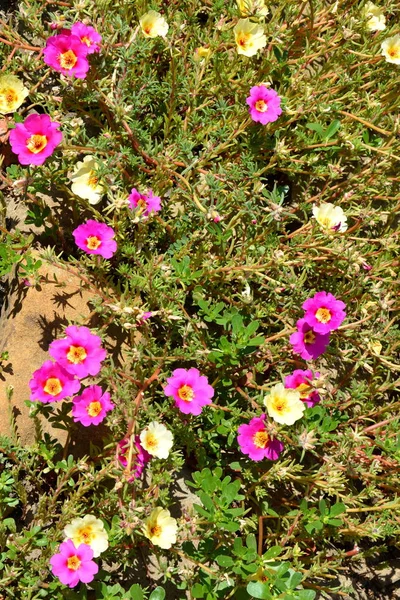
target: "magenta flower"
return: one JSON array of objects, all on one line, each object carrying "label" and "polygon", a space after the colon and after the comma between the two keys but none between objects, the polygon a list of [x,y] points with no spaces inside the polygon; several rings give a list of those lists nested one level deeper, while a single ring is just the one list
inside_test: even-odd
[{"label": "magenta flower", "polygon": [[153,313],[152,311],[146,311],[148,312],[143,312],[138,318],[139,323],[142,324],[147,320],[152,317]]},{"label": "magenta flower", "polygon": [[106,224],[89,219],[83,224],[77,227],[73,232],[75,242],[79,248],[89,254],[100,255],[107,259],[112,257],[117,249],[117,243],[112,239],[115,235],[114,230]]},{"label": "magenta flower", "polygon": [[101,346],[102,342],[100,337],[91,333],[90,329],[86,327],[68,326],[65,331],[67,337],[60,340],[56,340],[51,343],[49,347],[49,353],[65,370],[81,379],[89,375],[96,376],[101,368],[101,362],[105,359],[107,352]]},{"label": "magenta flower", "polygon": [[9,139],[12,151],[16,154],[21,165],[42,165],[45,161],[53,152],[57,145],[61,143],[63,137],[62,133],[58,130],[60,123],[51,121],[50,116],[45,114],[32,114],[27,117],[23,123],[17,123],[14,129],[11,130]]},{"label": "magenta flower", "polygon": [[203,406],[210,404],[215,390],[208,384],[208,380],[206,376],[201,376],[199,371],[195,367],[188,370],[184,369],[177,369],[173,371],[172,376],[167,381],[168,385],[164,389],[165,395],[173,397],[176,405],[182,413],[187,414],[199,415],[202,411]]},{"label": "magenta flower", "polygon": [[[145,466],[151,459],[152,457],[142,446],[140,442],[140,438],[137,434],[134,438],[130,474],[131,476],[128,481],[130,482],[141,476]],[[130,450],[130,438],[124,438],[118,443],[117,452],[118,459],[121,465],[126,469],[128,465],[129,454]]]},{"label": "magenta flower", "polygon": [[143,216],[148,216],[152,213],[160,212],[161,208],[161,198],[154,195],[151,189],[149,190],[147,195],[141,194],[133,187],[128,198],[129,205],[131,209],[139,207],[141,209]]},{"label": "magenta flower", "polygon": [[64,75],[84,79],[89,69],[89,63],[87,59],[87,55],[89,50],[87,45],[80,40],[76,35],[72,35],[70,31],[62,30],[62,33],[48,38],[46,42],[46,46],[43,51],[44,61],[46,64]]},{"label": "magenta flower", "polygon": [[275,91],[263,85],[251,87],[250,95],[246,100],[246,102],[249,106],[250,115],[253,121],[258,122],[264,125],[271,122],[276,121],[282,112],[280,105],[281,99]]},{"label": "magenta flower", "polygon": [[267,431],[265,421],[266,415],[262,414],[260,417],[256,417],[251,420],[249,424],[244,424],[239,426],[237,440],[242,453],[249,456],[253,461],[260,461],[267,457],[270,460],[277,460],[284,448],[284,444],[275,438],[272,438]]},{"label": "magenta flower", "polygon": [[301,399],[308,407],[312,407],[319,403],[321,399],[317,390],[313,389],[312,382],[313,378],[319,378],[320,373],[316,372],[313,376],[312,370],[296,370],[290,375],[285,377],[285,388],[292,389],[296,389],[300,394]]},{"label": "magenta flower", "polygon": [[81,383],[77,380],[60,365],[49,360],[44,362],[42,366],[34,372],[32,378],[29,382],[31,390],[30,401],[39,401],[46,403],[56,401],[75,394],[80,390]]},{"label": "magenta flower", "polygon": [[293,347],[293,352],[300,355],[305,360],[314,360],[324,353],[329,343],[330,334],[321,334],[314,331],[310,325],[303,319],[299,319],[297,322],[297,331],[290,336],[290,342]]},{"label": "magenta flower", "polygon": [[61,583],[67,585],[71,588],[77,585],[80,581],[84,583],[89,583],[94,579],[94,575],[98,572],[98,566],[93,560],[93,550],[88,544],[80,544],[77,548],[70,539],[60,544],[59,548],[59,552],[51,557],[50,561],[52,573],[60,579]]},{"label": "magenta flower", "polygon": [[345,319],[346,315],[344,310],[346,307],[345,303],[335,298],[332,294],[323,291],[316,293],[313,297],[308,299],[303,303],[302,307],[306,312],[304,316],[305,320],[315,332],[325,334],[337,329]]},{"label": "magenta flower", "polygon": [[79,38],[80,42],[87,46],[87,54],[91,54],[96,52],[100,52],[100,44],[102,40],[102,36],[92,27],[88,26],[81,22],[77,22],[72,26],[71,30],[71,34]]},{"label": "magenta flower", "polygon": [[75,396],[72,400],[73,404],[72,409],[72,413],[74,422],[79,422],[86,427],[92,425],[97,425],[101,423],[109,412],[114,408],[114,404],[110,400],[110,395],[108,392],[104,392],[100,386],[96,385],[91,385],[83,391],[81,395]]}]

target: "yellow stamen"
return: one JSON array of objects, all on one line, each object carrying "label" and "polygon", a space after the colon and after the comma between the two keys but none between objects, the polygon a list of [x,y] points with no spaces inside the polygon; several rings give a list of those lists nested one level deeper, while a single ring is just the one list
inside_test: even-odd
[{"label": "yellow stamen", "polygon": [[75,571],[79,569],[81,564],[81,562],[78,556],[74,555],[74,556],[69,557],[67,561],[67,565],[68,569]]},{"label": "yellow stamen", "polygon": [[39,153],[40,152],[46,147],[47,143],[47,137],[43,135],[37,134],[35,134],[26,140],[26,145],[29,151],[35,154]]},{"label": "yellow stamen", "polygon": [[317,311],[315,315],[316,319],[320,322],[325,324],[329,322],[331,320],[332,316],[331,312],[326,308],[322,307],[317,310]]},{"label": "yellow stamen", "polygon": [[5,91],[5,100],[8,105],[10,105],[17,101],[18,97],[16,93],[11,89]]},{"label": "yellow stamen", "polygon": [[73,68],[76,64],[78,60],[78,58],[75,53],[71,50],[68,50],[67,52],[60,54],[59,59],[60,66],[65,69],[69,70]]},{"label": "yellow stamen", "polygon": [[259,431],[254,435],[253,439],[254,445],[259,448],[266,448],[269,442],[269,437],[266,431]]},{"label": "yellow stamen", "polygon": [[255,104],[255,106],[256,110],[263,113],[267,111],[268,107],[267,103],[263,100],[258,100]]},{"label": "yellow stamen", "polygon": [[313,388],[309,384],[305,383],[301,383],[296,389],[300,394],[300,398],[303,399],[308,398]]},{"label": "yellow stamen", "polygon": [[80,346],[72,346],[74,345],[70,346],[69,350],[66,356],[67,356],[68,361],[74,364],[80,364],[86,359],[87,355],[86,349]]},{"label": "yellow stamen", "polygon": [[88,185],[93,188],[94,188],[97,186],[98,182],[98,178],[95,174],[94,171],[91,171],[90,176],[88,180]]},{"label": "yellow stamen", "polygon": [[284,413],[287,408],[287,404],[285,399],[277,399],[274,404],[274,409],[279,413]]},{"label": "yellow stamen", "polygon": [[187,385],[184,385],[180,387],[178,391],[178,395],[180,399],[187,402],[191,402],[193,400],[194,396],[194,392],[191,386]]},{"label": "yellow stamen", "polygon": [[154,448],[158,446],[157,441],[154,435],[150,433],[148,433],[145,440],[147,447]]},{"label": "yellow stamen", "polygon": [[62,390],[63,389],[61,383],[61,381],[57,378],[48,378],[43,389],[43,390],[50,395],[55,396],[59,394]]},{"label": "yellow stamen", "polygon": [[91,250],[94,250],[100,247],[101,243],[102,243],[100,239],[96,236],[89,236],[86,241],[87,248]]},{"label": "yellow stamen", "polygon": [[77,533],[76,537],[79,542],[79,543],[83,543],[89,545],[94,537],[93,533],[92,528],[91,526],[87,526],[78,530]]},{"label": "yellow stamen", "polygon": [[154,526],[150,528],[150,532],[152,536],[159,536],[161,533],[161,527],[157,525]]},{"label": "yellow stamen", "polygon": [[82,36],[84,37],[80,38],[82,43],[84,43],[88,46],[92,45],[91,44],[91,40],[86,36]]},{"label": "yellow stamen", "polygon": [[100,402],[96,401],[90,403],[87,407],[87,412],[90,417],[97,417],[100,413],[102,409],[102,406]]},{"label": "yellow stamen", "polygon": [[315,333],[311,330],[310,330],[306,332],[304,336],[304,340],[305,344],[312,344],[314,343],[316,338]]}]

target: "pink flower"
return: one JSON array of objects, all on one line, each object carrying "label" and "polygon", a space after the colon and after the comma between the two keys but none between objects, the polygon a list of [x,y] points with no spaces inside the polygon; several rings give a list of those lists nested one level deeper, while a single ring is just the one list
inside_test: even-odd
[{"label": "pink flower", "polygon": [[290,342],[293,347],[293,352],[300,355],[305,360],[314,360],[324,353],[329,343],[330,334],[321,334],[314,331],[310,325],[308,325],[304,318],[297,321],[297,331],[290,336]]},{"label": "pink flower", "polygon": [[281,99],[277,93],[272,89],[268,88],[263,85],[251,87],[250,95],[246,100],[246,102],[249,106],[250,115],[253,121],[258,122],[264,125],[270,122],[276,121],[282,112],[280,105]]},{"label": "pink flower", "polygon": [[81,544],[77,547],[73,544],[72,540],[68,540],[60,544],[59,549],[59,553],[52,556],[50,560],[51,568],[53,574],[60,579],[61,583],[67,585],[71,588],[77,585],[80,581],[84,583],[89,583],[94,579],[94,575],[98,572],[98,566],[93,560],[93,551],[89,545]]},{"label": "pink flower", "polygon": [[152,311],[146,311],[148,312],[143,312],[138,318],[140,324],[144,323],[145,321],[152,317],[153,313]]},{"label": "pink flower", "polygon": [[301,399],[308,407],[312,407],[319,403],[321,399],[317,391],[313,388],[312,383],[313,378],[319,378],[320,373],[316,372],[313,376],[312,370],[296,370],[290,375],[285,377],[285,388],[296,389],[300,394]]},{"label": "pink flower", "polygon": [[77,22],[72,26],[71,31],[72,34],[78,37],[81,43],[87,45],[87,53],[90,54],[97,52],[100,52],[100,44],[102,40],[102,36],[92,27],[88,26],[81,22]]},{"label": "pink flower", "polygon": [[237,439],[241,452],[247,455],[254,461],[260,461],[265,458],[272,460],[277,460],[284,448],[284,444],[278,440],[271,437],[267,431],[265,424],[266,415],[264,413],[259,417],[253,418],[249,424],[244,424],[239,426]]},{"label": "pink flower", "polygon": [[[131,466],[130,473],[131,477],[128,481],[130,482],[141,476],[145,466],[152,458],[150,454],[141,446],[140,439],[137,434],[134,438]],[[118,443],[117,452],[118,459],[121,465],[127,469],[130,449],[130,438],[124,438]]]},{"label": "pink flower", "polygon": [[101,423],[109,412],[114,408],[114,404],[110,400],[110,394],[107,392],[103,392],[102,388],[97,385],[91,385],[83,391],[80,396],[75,396],[72,401],[73,401],[72,413],[74,422],[79,422],[86,427],[92,425],[97,425]]},{"label": "pink flower", "polygon": [[62,367],[60,365],[49,360],[44,362],[42,366],[34,372],[32,378],[29,382],[31,390],[30,401],[40,401],[46,403],[56,401],[75,394],[80,390],[81,383],[77,380]]},{"label": "pink flower", "polygon": [[45,161],[53,152],[57,145],[61,143],[63,137],[62,133],[58,130],[60,123],[51,121],[49,115],[43,114],[32,114],[27,117],[23,123],[17,123],[15,127],[10,133],[9,138],[12,150],[18,157],[20,164],[25,165],[42,165]]},{"label": "pink flower", "polygon": [[308,299],[303,303],[302,308],[307,312],[304,316],[305,321],[316,333],[326,334],[338,328],[347,316],[344,310],[346,307],[345,303],[335,298],[332,294],[323,291],[316,293],[313,297]]},{"label": "pink flower", "polygon": [[133,187],[128,198],[129,205],[131,209],[139,207],[141,209],[143,216],[149,216],[149,214],[159,212],[161,209],[161,198],[154,195],[151,189],[149,190],[147,195],[141,194]]},{"label": "pink flower", "polygon": [[112,257],[117,249],[117,244],[112,238],[114,237],[115,233],[113,229],[105,224],[89,219],[83,224],[77,227],[73,232],[73,236],[78,247],[89,254],[100,255],[107,259]]},{"label": "pink flower", "polygon": [[81,79],[85,78],[90,66],[86,57],[89,51],[88,46],[79,39],[76,35],[72,35],[70,31],[63,30],[60,34],[48,38],[46,42],[46,46],[43,51],[44,58],[44,62],[55,70],[67,76],[74,76]]},{"label": "pink flower", "polygon": [[164,389],[165,395],[174,397],[175,405],[179,408],[182,413],[187,414],[199,415],[202,411],[202,407],[211,403],[211,399],[214,394],[214,389],[208,384],[208,380],[206,376],[201,376],[199,371],[195,368],[185,369],[177,369],[173,371],[172,376],[167,381],[168,385]]},{"label": "pink flower", "polygon": [[79,378],[83,378],[89,375],[96,376],[101,368],[101,362],[105,359],[107,352],[101,346],[102,341],[100,337],[91,333],[90,329],[86,327],[68,326],[65,331],[67,337],[63,339],[53,341],[49,347],[49,353],[66,371]]}]

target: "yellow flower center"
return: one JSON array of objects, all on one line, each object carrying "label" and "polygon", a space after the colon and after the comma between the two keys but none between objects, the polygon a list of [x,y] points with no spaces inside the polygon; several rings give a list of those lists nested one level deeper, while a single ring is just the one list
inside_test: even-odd
[{"label": "yellow flower center", "polygon": [[69,557],[67,561],[67,565],[68,569],[75,571],[76,571],[80,568],[81,562],[78,556],[74,555],[74,556]]},{"label": "yellow flower center", "polygon": [[101,240],[96,236],[89,236],[86,241],[87,248],[91,250],[94,250],[100,247],[101,243]]},{"label": "yellow flower center", "polygon": [[100,402],[96,401],[90,403],[87,407],[87,412],[90,417],[97,417],[100,413],[102,409],[102,406]]},{"label": "yellow flower center", "polygon": [[86,359],[87,355],[86,349],[80,346],[75,346],[71,345],[69,349],[67,356],[68,361],[74,364],[80,364]]},{"label": "yellow flower center", "polygon": [[320,307],[315,314],[316,319],[320,322],[325,324],[329,322],[331,320],[332,316],[332,315],[328,308]]},{"label": "yellow flower center", "polygon": [[147,207],[146,201],[143,199],[139,199],[137,203],[137,207],[138,207],[142,209],[146,209]]},{"label": "yellow flower center", "polygon": [[67,52],[60,54],[59,59],[60,66],[65,69],[69,70],[73,68],[76,64],[78,60],[78,58],[75,53],[71,50],[68,50]]},{"label": "yellow flower center", "polygon": [[161,527],[158,525],[152,525],[154,526],[150,527],[150,532],[151,536],[155,537],[160,535],[162,530],[161,531]]},{"label": "yellow flower center", "polygon": [[249,35],[243,33],[241,34],[240,34],[237,40],[237,43],[241,48],[245,49],[247,45],[249,39]]},{"label": "yellow flower center", "polygon": [[46,147],[47,143],[47,137],[43,135],[37,134],[35,134],[26,140],[26,145],[29,151],[35,154],[39,153],[40,152]]},{"label": "yellow flower center", "polygon": [[393,46],[388,49],[388,55],[393,58],[400,58],[400,46]]},{"label": "yellow flower center", "polygon": [[147,433],[145,440],[145,441],[147,448],[149,448],[153,449],[157,447],[157,441],[153,433]]},{"label": "yellow flower center", "polygon": [[312,390],[312,386],[310,386],[309,384],[302,382],[296,389],[300,394],[300,398],[305,399],[306,397],[307,399],[310,394]]},{"label": "yellow flower center", "polygon": [[314,343],[316,338],[315,333],[311,330],[310,330],[306,332],[304,336],[304,340],[305,344],[312,344]]},{"label": "yellow flower center", "polygon": [[46,383],[43,389],[45,392],[53,396],[57,395],[61,392],[63,388],[62,389],[61,381],[57,378],[51,378],[47,379]]},{"label": "yellow flower center", "polygon": [[184,385],[180,387],[178,391],[178,395],[180,399],[186,402],[190,402],[193,400],[194,396],[194,392],[191,386],[187,385]]},{"label": "yellow flower center", "polygon": [[258,100],[255,105],[256,110],[263,113],[267,111],[268,107],[267,103],[263,100]]},{"label": "yellow flower center", "polygon": [[1,95],[3,94],[6,105],[11,107],[14,103],[18,101],[18,97],[14,90],[10,88],[4,91]]},{"label": "yellow flower center", "polygon": [[88,181],[88,186],[92,188],[94,188],[97,186],[98,182],[98,177],[96,176],[94,171],[91,171],[90,174]]},{"label": "yellow flower center", "polygon": [[269,437],[266,431],[258,431],[253,437],[253,441],[255,446],[259,448],[266,448],[269,442]]},{"label": "yellow flower center", "polygon": [[84,37],[80,38],[82,43],[86,44],[88,46],[92,45],[91,44],[91,40],[86,36],[82,36]]},{"label": "yellow flower center", "polygon": [[76,541],[79,544],[83,543],[89,545],[95,537],[94,533],[93,535],[92,527],[90,525],[79,529],[77,532],[76,537]]},{"label": "yellow flower center", "polygon": [[274,410],[280,414],[284,414],[287,409],[287,402],[285,398],[275,398],[273,406]]}]

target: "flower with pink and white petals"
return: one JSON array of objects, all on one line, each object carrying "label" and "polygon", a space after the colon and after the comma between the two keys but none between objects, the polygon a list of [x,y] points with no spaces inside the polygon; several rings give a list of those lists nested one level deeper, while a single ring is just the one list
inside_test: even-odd
[{"label": "flower with pink and white petals", "polygon": [[215,393],[213,387],[209,384],[206,376],[202,376],[196,367],[188,370],[180,368],[173,371],[172,376],[167,381],[168,385],[164,389],[165,395],[173,397],[176,405],[182,413],[187,414],[199,415],[202,411],[203,406],[211,404],[211,399]]},{"label": "flower with pink and white petals", "polygon": [[39,401],[45,403],[57,401],[69,396],[76,394],[79,390],[81,386],[80,382],[76,379],[61,366],[49,360],[44,362],[42,366],[34,372],[29,384],[31,390],[30,401]]},{"label": "flower with pink and white petals", "polygon": [[249,112],[253,121],[258,122],[264,125],[268,123],[276,121],[282,112],[280,105],[281,99],[278,94],[274,90],[263,85],[251,87],[250,95],[246,100],[246,102],[249,106]]},{"label": "flower with pink and white petals", "polygon": [[107,259],[112,257],[117,249],[117,244],[114,239],[115,233],[113,229],[105,224],[94,220],[89,219],[83,224],[79,226],[72,232],[78,247],[89,254],[100,255]]},{"label": "flower with pink and white petals", "polygon": [[139,208],[142,215],[147,217],[152,213],[160,212],[161,208],[161,198],[154,195],[151,189],[149,189],[148,194],[140,194],[136,188],[132,188],[131,192],[128,198],[128,202],[131,209]]},{"label": "flower with pink and white petals", "polygon": [[19,163],[23,165],[42,165],[49,156],[53,153],[55,148],[61,143],[63,136],[59,129],[60,123],[51,121],[50,116],[45,114],[32,114],[27,117],[23,123],[17,123],[15,127],[10,133],[9,139],[12,151],[18,155]]},{"label": "flower with pink and white petals", "polygon": [[74,422],[79,422],[86,427],[92,425],[98,425],[104,420],[108,412],[109,412],[114,408],[114,404],[110,400],[110,395],[108,392],[104,392],[100,386],[96,385],[91,385],[82,392],[82,394],[73,398],[72,414]]},{"label": "flower with pink and white petals", "polygon": [[319,403],[321,399],[318,391],[313,388],[312,380],[319,378],[320,373],[316,372],[315,374],[310,370],[294,370],[292,374],[285,377],[285,388],[290,389],[294,389],[299,392],[300,398],[308,407],[312,407]]},{"label": "flower with pink and white petals", "polygon": [[241,452],[250,458],[255,461],[260,461],[266,458],[270,460],[277,460],[284,448],[284,444],[277,439],[271,437],[267,430],[265,420],[267,415],[263,414],[259,417],[252,418],[249,424],[244,424],[239,426],[237,439]]},{"label": "flower with pink and white petals", "polygon": [[87,53],[90,54],[97,52],[100,52],[100,45],[102,40],[102,36],[92,27],[88,26],[81,22],[76,22],[71,28],[71,33],[77,37],[78,37],[82,44],[85,44],[87,47]]},{"label": "flower with pink and white petals", "polygon": [[346,317],[345,309],[346,307],[345,303],[337,299],[331,294],[324,291],[316,293],[313,297],[308,299],[303,303],[302,308],[306,311],[304,319],[316,333],[326,334],[339,328],[339,327]]},{"label": "flower with pink and white petals", "polygon": [[118,443],[117,452],[117,456],[120,463],[127,470],[130,451],[130,445],[132,442],[132,456],[130,470],[127,474],[129,477],[128,481],[130,482],[138,478],[142,475],[145,465],[150,461],[152,457],[141,445],[139,436],[137,435],[132,438],[124,438]]},{"label": "flower with pink and white petals", "polygon": [[68,326],[65,331],[67,337],[62,339],[53,341],[49,347],[49,353],[65,370],[81,379],[89,375],[94,376],[98,374],[101,368],[101,362],[105,359],[107,352],[101,347],[102,341],[98,335],[92,333],[88,327]]},{"label": "flower with pink and white petals", "polygon": [[330,338],[330,334],[321,334],[314,331],[310,325],[303,319],[299,319],[297,322],[297,331],[290,336],[290,343],[293,347],[293,352],[300,355],[305,360],[314,360],[324,353],[329,343]]},{"label": "flower with pink and white petals", "polygon": [[64,75],[84,79],[86,76],[90,66],[87,57],[89,49],[87,45],[69,31],[64,33],[64,31],[57,35],[49,37],[46,42],[46,46],[43,51],[44,62],[50,67]]},{"label": "flower with pink and white petals", "polygon": [[93,580],[95,575],[98,571],[98,566],[93,560],[93,551],[89,545],[85,544],[80,544],[77,548],[70,539],[60,544],[59,552],[51,557],[50,561],[52,573],[65,585],[67,585],[71,588],[75,587],[80,581],[84,583],[89,583]]}]

